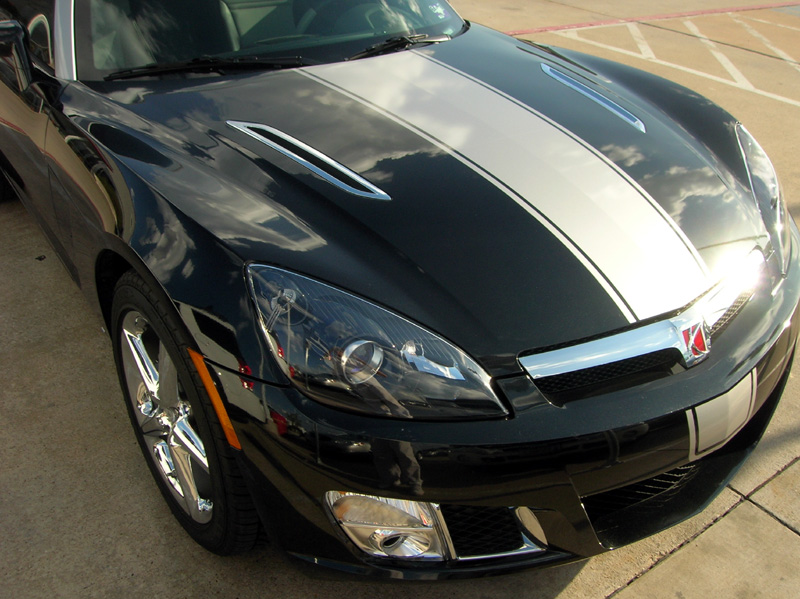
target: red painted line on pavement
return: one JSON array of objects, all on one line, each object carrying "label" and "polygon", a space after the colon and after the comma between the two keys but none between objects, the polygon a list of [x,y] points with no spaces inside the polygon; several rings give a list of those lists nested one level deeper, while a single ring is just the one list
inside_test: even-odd
[{"label": "red painted line on pavement", "polygon": [[521,35],[592,27],[614,25],[627,23],[665,20],[709,15],[770,9],[794,6],[800,6],[800,2],[782,2],[759,5],[738,7],[701,10],[641,17],[633,17],[581,23],[550,26],[523,30],[507,31],[507,35]]}]

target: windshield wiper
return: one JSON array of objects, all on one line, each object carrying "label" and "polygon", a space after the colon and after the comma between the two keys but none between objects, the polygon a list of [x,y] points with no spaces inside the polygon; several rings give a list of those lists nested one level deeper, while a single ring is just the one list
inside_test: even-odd
[{"label": "windshield wiper", "polygon": [[393,37],[382,42],[369,47],[345,59],[348,60],[355,60],[399,50],[405,50],[414,45],[429,44],[444,42],[452,39],[450,35],[443,34],[439,35],[418,34],[412,35]]},{"label": "windshield wiper", "polygon": [[312,64],[299,56],[281,57],[265,57],[251,56],[224,58],[208,56],[195,58],[191,60],[171,63],[157,63],[118,71],[105,76],[104,80],[108,81],[162,74],[199,71],[218,72],[235,69],[258,69],[273,70],[306,66]]}]

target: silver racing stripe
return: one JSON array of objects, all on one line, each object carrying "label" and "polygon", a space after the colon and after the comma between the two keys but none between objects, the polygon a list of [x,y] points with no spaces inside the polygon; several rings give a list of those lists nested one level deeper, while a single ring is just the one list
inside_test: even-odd
[{"label": "silver racing stripe", "polygon": [[360,101],[443,148],[495,184],[550,230],[589,270],[630,321],[643,320],[689,304],[711,286],[702,260],[666,214],[637,186],[585,144],[529,108],[486,85],[414,52],[404,52],[373,59],[319,66],[301,71],[307,76]]},{"label": "silver racing stripe", "polygon": [[351,98],[368,106],[384,116],[406,127],[427,141],[451,155],[452,157],[481,175],[484,179],[515,200],[517,204],[533,217],[561,243],[568,249],[571,253],[592,275],[595,280],[605,291],[629,323],[635,323],[637,319],[630,306],[628,306],[619,293],[591,260],[561,231],[534,207],[493,175],[442,142],[394,115],[341,88],[315,76],[305,69],[298,72]]}]

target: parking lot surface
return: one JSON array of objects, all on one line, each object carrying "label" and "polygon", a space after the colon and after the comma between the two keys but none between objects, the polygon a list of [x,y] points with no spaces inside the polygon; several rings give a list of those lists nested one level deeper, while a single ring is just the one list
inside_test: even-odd
[{"label": "parking lot surface", "polygon": [[[761,445],[724,492],[700,515],[668,531],[606,555],[555,569],[523,572],[494,579],[411,584],[346,577],[294,561],[269,545],[242,557],[219,558],[196,545],[175,522],[154,486],[130,429],[112,363],[109,340],[23,206],[14,200],[0,202],[0,547],[0,597],[278,597],[419,598],[673,598],[742,597],[797,598],[800,581],[800,371],[796,366],[782,401]],[[763,3],[744,7],[725,0],[672,1],[667,3],[618,1],[456,0],[452,2],[465,18],[541,43],[561,46],[618,60],[677,81],[704,94],[736,115],[757,137],[775,162],[794,218],[800,218],[800,163],[795,152],[800,134],[800,3]]]}]

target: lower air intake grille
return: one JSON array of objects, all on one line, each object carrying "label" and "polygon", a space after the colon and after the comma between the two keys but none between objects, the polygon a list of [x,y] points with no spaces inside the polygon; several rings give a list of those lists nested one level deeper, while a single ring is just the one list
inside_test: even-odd
[{"label": "lower air intake grille", "polygon": [[523,544],[521,533],[512,511],[505,507],[481,507],[454,505],[441,505],[441,511],[447,525],[456,553],[459,557],[486,556],[507,553],[520,549]]},{"label": "lower air intake grille", "polygon": [[677,468],[649,479],[620,488],[583,498],[583,503],[587,513],[592,520],[599,520],[618,512],[632,508],[644,510],[658,510],[687,484],[694,477],[698,470],[697,463],[692,463]]}]

